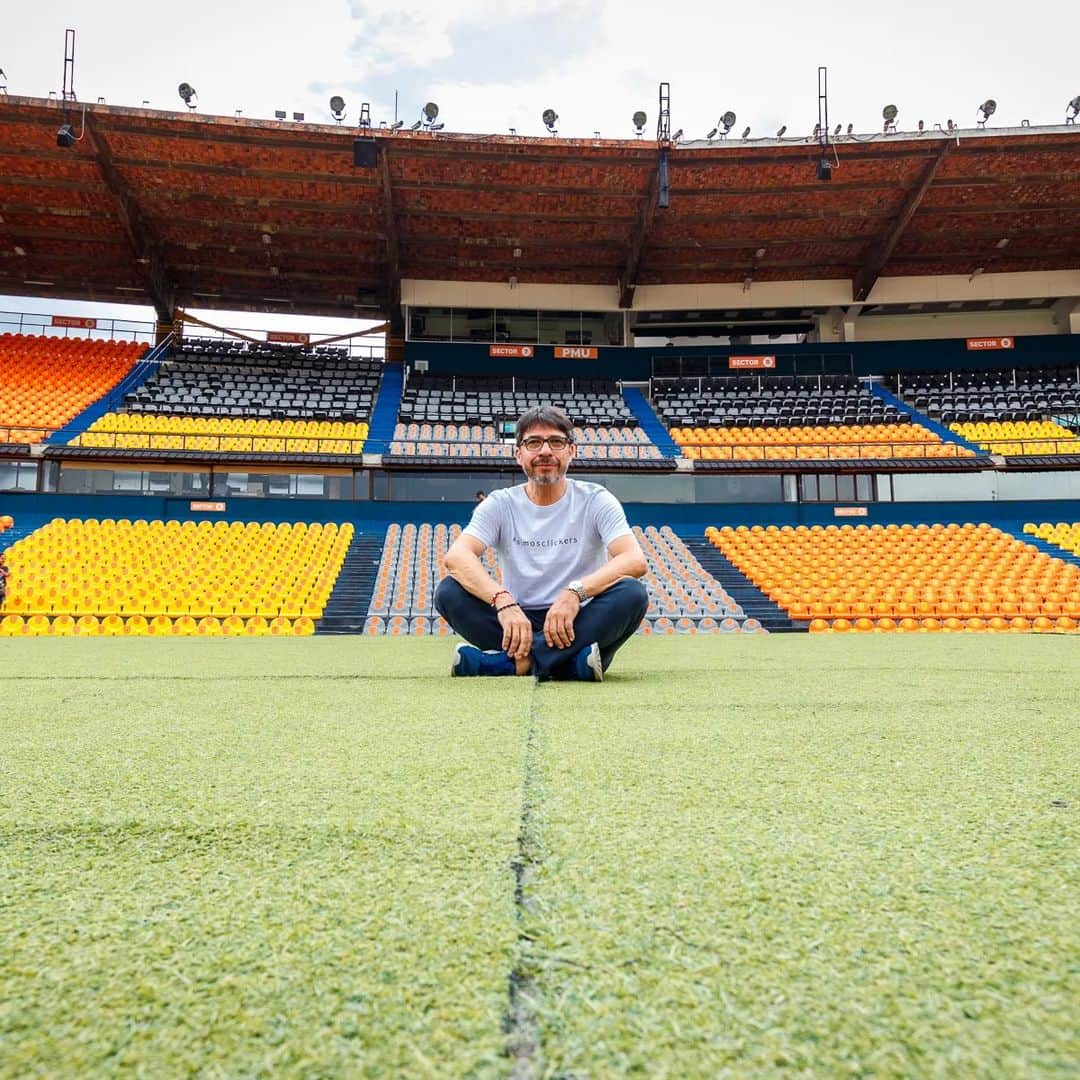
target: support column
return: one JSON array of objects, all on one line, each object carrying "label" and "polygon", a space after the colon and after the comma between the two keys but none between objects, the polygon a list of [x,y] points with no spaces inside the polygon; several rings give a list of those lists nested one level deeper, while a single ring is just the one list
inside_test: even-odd
[{"label": "support column", "polygon": [[1052,310],[1053,323],[1057,326],[1059,334],[1080,334],[1080,298],[1070,297],[1061,299],[1053,305]]}]

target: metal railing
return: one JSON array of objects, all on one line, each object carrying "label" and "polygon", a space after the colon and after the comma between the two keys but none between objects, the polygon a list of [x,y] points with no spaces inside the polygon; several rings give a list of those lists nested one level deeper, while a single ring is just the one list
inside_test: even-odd
[{"label": "metal railing", "polygon": [[974,456],[972,451],[953,443],[897,440],[893,441],[838,443],[834,442],[792,443],[731,443],[719,444],[704,442],[677,443],[682,450],[713,451],[709,456],[698,453],[700,460],[726,461],[809,461],[814,460],[837,461],[895,459],[934,459],[967,458]]},{"label": "metal railing", "polygon": [[0,444],[21,444],[30,445],[42,442],[57,429],[53,428],[16,425],[0,425]]},{"label": "metal railing", "polygon": [[118,340],[135,341],[152,345],[156,339],[156,323],[125,319],[95,318],[95,328],[52,326],[52,314],[27,313],[0,311],[0,334],[5,333],[64,338],[70,337],[97,340]]},{"label": "metal railing", "polygon": [[969,437],[970,441],[992,453],[1001,454],[1005,456],[1016,455],[1063,456],[1080,455],[1080,438],[1057,438],[1039,437],[1006,439],[990,438],[980,439]]},{"label": "metal railing", "polygon": [[214,453],[359,455],[363,453],[366,439],[331,435],[313,436],[223,433],[131,432],[97,430],[83,433],[65,445],[95,449],[191,451],[201,453]]},{"label": "metal railing", "polygon": [[[471,458],[513,461],[515,448],[512,442],[477,439],[394,438],[390,440],[387,451],[391,457],[444,457],[452,459]],[[664,455],[654,444],[637,442],[623,443],[596,439],[592,440],[579,440],[575,443],[577,460],[607,460],[616,461],[639,460],[664,460]]]}]

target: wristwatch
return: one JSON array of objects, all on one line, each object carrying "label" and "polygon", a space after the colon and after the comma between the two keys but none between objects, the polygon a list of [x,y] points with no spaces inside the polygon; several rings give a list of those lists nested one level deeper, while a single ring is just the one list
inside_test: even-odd
[{"label": "wristwatch", "polygon": [[579,601],[583,602],[589,597],[586,589],[581,580],[576,579],[569,582],[566,588],[578,595]]}]

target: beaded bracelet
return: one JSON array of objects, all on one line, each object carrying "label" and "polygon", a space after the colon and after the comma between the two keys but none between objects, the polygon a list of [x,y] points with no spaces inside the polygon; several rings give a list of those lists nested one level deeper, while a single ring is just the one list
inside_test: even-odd
[{"label": "beaded bracelet", "polygon": [[516,602],[512,602],[502,606],[495,609],[497,613],[510,608],[521,608],[520,604]]},{"label": "beaded bracelet", "polygon": [[502,595],[511,595],[508,590],[503,589],[496,592],[491,598],[489,602],[492,607],[495,607],[495,603],[498,597]]}]

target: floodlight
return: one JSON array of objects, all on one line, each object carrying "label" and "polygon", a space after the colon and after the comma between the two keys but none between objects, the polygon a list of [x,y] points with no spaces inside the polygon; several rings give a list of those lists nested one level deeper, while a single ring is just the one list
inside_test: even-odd
[{"label": "floodlight", "polygon": [[647,122],[647,115],[642,109],[634,112],[632,120],[636,135],[641,135]]},{"label": "floodlight", "polygon": [[339,124],[344,117],[346,109],[346,104],[343,98],[339,95],[335,95],[330,99],[329,106],[333,117]]},{"label": "floodlight", "polygon": [[71,124],[65,123],[59,129],[57,133],[56,139],[58,147],[65,148],[69,148],[74,145],[76,139]]},{"label": "floodlight", "polygon": [[891,130],[896,132],[896,119],[898,115],[898,108],[893,104],[889,104],[883,108],[882,114],[884,121],[884,126],[883,130],[886,134]]},{"label": "floodlight", "polygon": [[285,120],[287,117],[287,112],[284,110],[275,110],[274,115],[276,120]]},{"label": "floodlight", "polygon": [[430,125],[436,120],[439,114],[439,108],[436,103],[429,101],[424,106],[422,111],[425,121]]},{"label": "floodlight", "polygon": [[417,131],[422,127],[422,122],[418,120],[411,125],[409,130],[413,131]]},{"label": "floodlight", "polygon": [[748,139],[751,131],[751,127],[748,126],[744,128],[741,138],[744,140]]},{"label": "floodlight", "polygon": [[305,114],[302,112],[293,112],[292,117],[293,121],[298,122],[303,122],[305,118]]},{"label": "floodlight", "polygon": [[189,83],[185,82],[181,82],[178,87],[178,94],[188,108],[192,110],[197,107],[197,93]]},{"label": "floodlight", "polygon": [[988,99],[978,107],[982,117],[979,123],[984,125],[987,120],[991,116],[996,112],[997,104],[994,99]]},{"label": "floodlight", "polygon": [[555,126],[559,118],[555,110],[548,108],[543,111],[542,116],[542,120],[546,128],[550,133],[555,134],[556,130]]},{"label": "floodlight", "polygon": [[953,120],[951,118],[947,120],[947,130],[950,134],[956,130],[956,126]]},{"label": "floodlight", "polygon": [[853,133],[853,127],[854,127],[853,123],[849,123],[846,129],[846,134],[850,137]]},{"label": "floodlight", "polygon": [[1067,106],[1066,123],[1071,124],[1075,123],[1077,117],[1080,116],[1080,94],[1071,100]]},{"label": "floodlight", "polygon": [[433,123],[428,125],[428,130],[433,132],[443,130],[446,124],[439,122],[441,123]]},{"label": "floodlight", "polygon": [[711,141],[718,133],[718,128],[715,127],[709,131],[707,135],[707,139]]},{"label": "floodlight", "polygon": [[787,129],[786,125],[782,125],[778,130],[776,134],[776,138],[782,138],[784,135]]},{"label": "floodlight", "polygon": [[683,137],[684,134],[683,129],[679,128],[674,134],[671,138],[671,141],[675,143],[679,142]]},{"label": "floodlight", "polygon": [[925,128],[924,121],[920,119],[918,122],[918,130],[920,134],[924,132]]},{"label": "floodlight", "polygon": [[389,130],[394,131],[400,130],[402,128],[404,121],[402,120],[398,120],[391,124]]},{"label": "floodlight", "polygon": [[733,111],[727,110],[720,119],[724,127],[725,135],[735,125],[737,117]]},{"label": "floodlight", "polygon": [[837,124],[835,128],[833,133],[834,137],[839,136],[842,130],[842,124]]},{"label": "floodlight", "polygon": [[812,135],[813,138],[819,138],[821,131],[821,127],[820,123],[815,123]]}]

